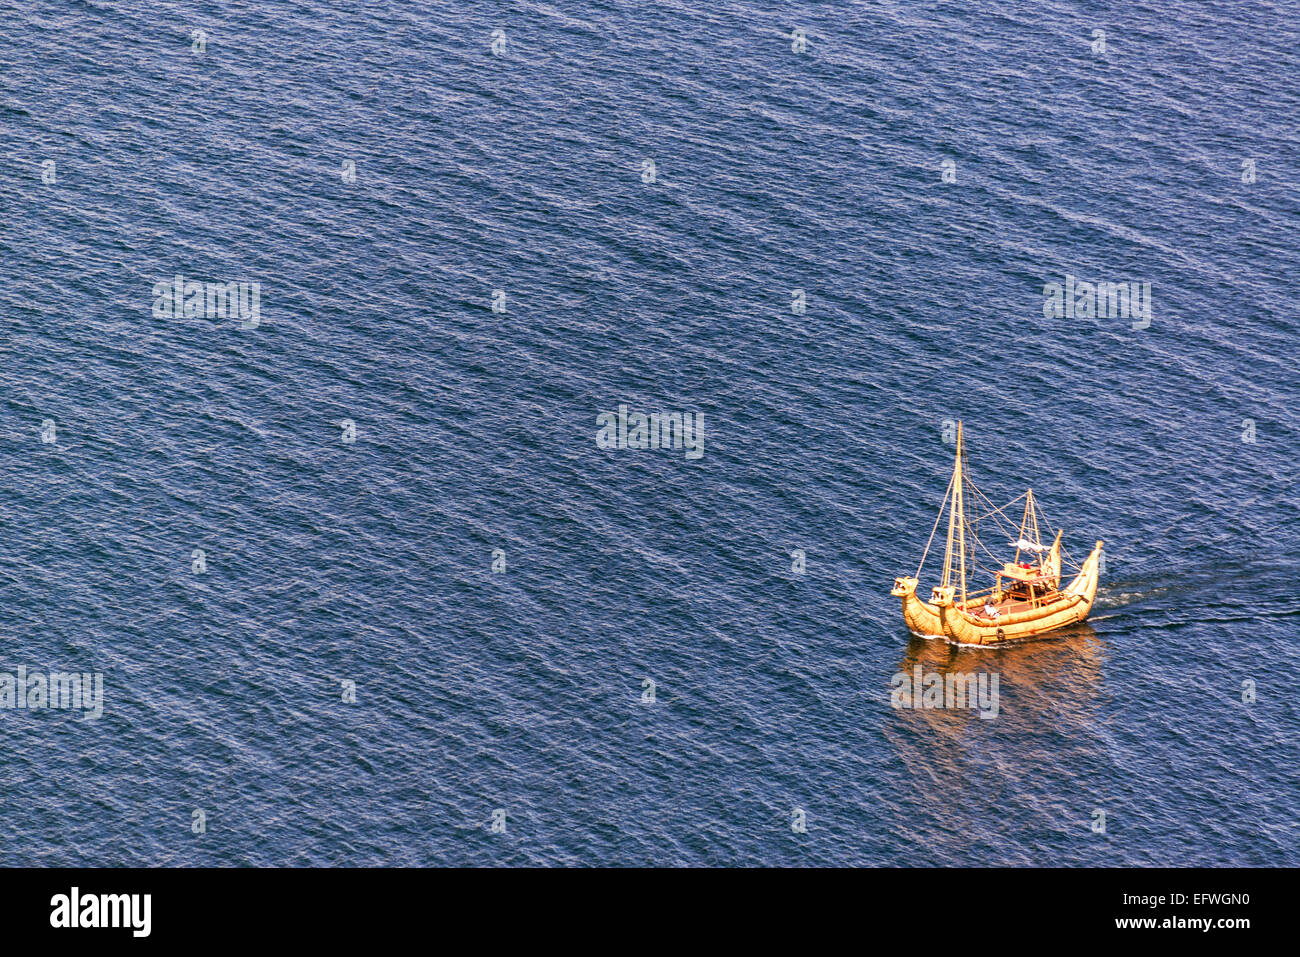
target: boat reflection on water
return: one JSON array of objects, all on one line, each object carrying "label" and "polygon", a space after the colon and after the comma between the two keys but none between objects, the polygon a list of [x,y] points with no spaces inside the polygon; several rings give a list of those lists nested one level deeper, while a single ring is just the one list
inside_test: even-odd
[{"label": "boat reflection on water", "polygon": [[[1046,815],[1045,806],[1085,799],[1086,783],[1079,779],[1104,756],[1098,709],[1103,696],[1103,667],[1108,649],[1093,627],[1083,622],[1054,632],[1052,639],[988,648],[959,647],[937,638],[912,637],[897,670],[913,679],[919,667],[921,675],[985,675],[991,691],[993,675],[997,678],[996,716],[981,717],[978,707],[891,708],[891,719],[884,722],[884,735],[912,796],[927,812],[916,817],[913,837],[931,842],[938,863],[951,860],[979,834],[992,844],[983,850],[992,862],[1000,859],[995,837],[1013,818]],[[1045,782],[1079,781],[1079,792],[1068,795],[1039,790]],[[1077,810],[1086,831],[1086,808]]]},{"label": "boat reflection on water", "polygon": [[[1101,668],[1105,655],[1105,645],[1091,625],[1085,621],[1054,632],[1050,639],[1002,645],[995,648],[954,645],[942,639],[911,636],[898,671],[913,677],[919,664],[923,675],[997,675],[1001,712],[1012,699],[1021,723],[1050,715],[1055,720],[1068,719],[1071,711],[1081,720],[1101,681]],[[965,728],[972,713],[946,708],[899,709],[934,723],[934,730]]]}]

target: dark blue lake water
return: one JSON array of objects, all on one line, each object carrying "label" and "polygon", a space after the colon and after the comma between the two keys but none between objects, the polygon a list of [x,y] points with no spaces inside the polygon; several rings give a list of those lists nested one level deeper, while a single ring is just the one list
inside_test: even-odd
[{"label": "dark blue lake water", "polygon": [[[102,672],[103,717],[47,709],[0,709],[0,861],[6,864],[1298,865],[1300,434],[1297,326],[1300,10],[1294,3],[1166,2],[540,3],[0,3],[0,670]],[[952,468],[944,420],[963,420],[975,481],[999,502],[1032,487],[1076,560],[1104,538],[1108,564],[1091,621],[1056,640],[997,650],[958,649],[909,636],[889,587],[918,562]],[[890,678],[915,667],[1000,675],[1000,715],[892,709]],[[618,409],[698,414],[704,452],[598,448],[596,415]],[[1150,283],[1150,318],[1046,315],[1044,286],[1065,280]],[[259,283],[258,319],[157,314],[155,284],[183,281]]]}]

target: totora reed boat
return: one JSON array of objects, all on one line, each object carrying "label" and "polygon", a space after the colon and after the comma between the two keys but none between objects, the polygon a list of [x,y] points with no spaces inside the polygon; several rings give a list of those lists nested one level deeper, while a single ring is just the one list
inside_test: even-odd
[{"label": "totora reed boat", "polygon": [[[1062,589],[1062,531],[1058,531],[1050,548],[1039,540],[1041,514],[1031,490],[999,509],[973,485],[965,468],[962,424],[957,422],[955,466],[945,498],[915,576],[896,578],[891,594],[901,599],[905,625],[917,635],[941,637],[962,645],[994,645],[1038,637],[1084,620],[1091,610],[1097,590],[1103,543],[1100,539],[1080,567],[1067,563],[1078,574]],[[920,599],[916,593],[922,568],[945,510],[948,514],[947,541],[940,584],[933,588],[930,602]],[[1024,508],[1016,540],[1007,544],[1016,550],[1010,563],[998,560],[979,539],[980,528],[991,524],[1005,535],[1014,534],[1006,511],[1024,498]],[[968,573],[979,570],[993,573],[994,585],[982,591],[968,591]],[[983,563],[985,556],[993,562],[992,567]]]}]

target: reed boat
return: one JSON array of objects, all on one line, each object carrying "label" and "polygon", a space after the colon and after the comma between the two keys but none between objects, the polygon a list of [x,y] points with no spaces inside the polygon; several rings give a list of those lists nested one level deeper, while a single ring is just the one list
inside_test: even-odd
[{"label": "reed boat", "polygon": [[[999,509],[973,484],[965,467],[963,425],[957,422],[955,465],[945,498],[915,576],[898,577],[890,594],[900,599],[905,623],[914,634],[939,637],[963,645],[993,645],[1039,637],[1086,620],[1096,597],[1103,543],[1100,539],[1081,565],[1073,565],[1062,550],[1063,531],[1057,531],[1051,546],[1045,546],[1040,539],[1040,522],[1048,529],[1031,489]],[[947,540],[941,577],[927,602],[917,595],[921,572],[944,513],[948,515]],[[1007,547],[1016,549],[1010,561],[998,560],[979,538],[980,529],[991,525],[1001,533],[1018,535]],[[991,573],[995,584],[978,592],[967,589],[969,573],[981,570]],[[1008,511],[1025,499],[1018,533],[1013,533]],[[1078,573],[1062,588],[1063,563]]]}]

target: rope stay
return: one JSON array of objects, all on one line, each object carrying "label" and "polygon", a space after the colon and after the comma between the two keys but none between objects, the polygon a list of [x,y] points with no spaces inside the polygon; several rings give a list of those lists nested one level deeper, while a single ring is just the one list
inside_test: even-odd
[{"label": "rope stay", "polygon": [[[961,482],[963,491],[968,493],[975,507],[968,511],[963,501],[960,519],[963,529],[969,536],[963,535],[962,559],[969,557],[971,567],[990,574],[997,574],[1002,571],[1003,561],[986,546],[979,534],[980,521],[991,519],[999,533],[1009,536],[1017,543],[1024,539],[1020,531],[1027,526],[1032,528],[1034,539],[1037,544],[1039,527],[1054,528],[1046,519],[1031,488],[999,508],[974,482],[969,473],[969,465],[962,456]],[[949,480],[943,501],[922,555],[915,577],[919,578],[936,534],[954,490],[954,480],[958,477],[955,471]],[[1059,553],[1061,568],[1081,571],[1083,567],[1069,557],[1062,543]],[[1020,521],[1011,518],[1006,511],[1025,499],[1025,515]],[[985,565],[978,554],[979,549],[993,562],[992,567]],[[1017,546],[1016,560],[1021,550]]]},{"label": "rope stay", "polygon": [[[937,516],[930,536],[928,540],[915,576],[919,580],[920,574],[923,567],[931,545],[939,524],[944,514],[944,508],[941,507]],[[952,489],[952,478],[950,478],[944,498],[945,506]]]}]

